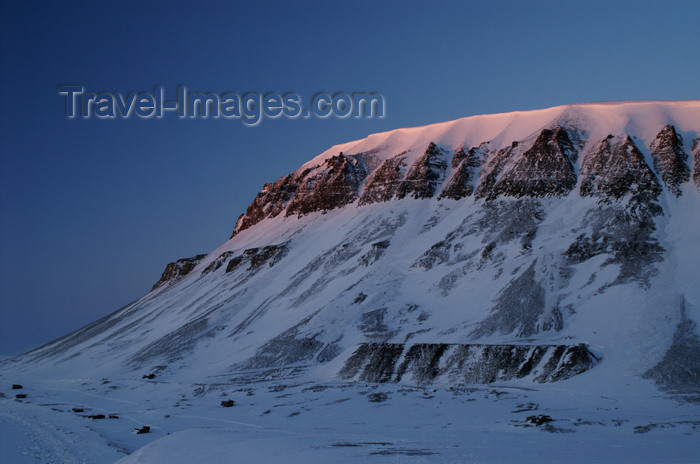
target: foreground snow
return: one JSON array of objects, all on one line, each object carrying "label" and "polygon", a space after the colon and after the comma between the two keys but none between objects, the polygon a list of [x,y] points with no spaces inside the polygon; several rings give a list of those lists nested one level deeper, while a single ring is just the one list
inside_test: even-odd
[{"label": "foreground snow", "polygon": [[[298,379],[238,385],[225,379],[203,379],[201,384],[187,385],[142,379],[80,379],[70,380],[22,379],[27,399],[16,400],[8,379],[2,377],[0,407],[1,463],[45,462],[69,462],[120,463],[265,462],[477,462],[656,463],[660,462],[693,463],[700,454],[700,405],[653,395],[653,386],[637,379],[626,380],[631,386],[627,393],[595,394],[585,378],[569,389],[553,383],[535,388],[516,385],[421,387],[302,381]],[[554,421],[537,426],[526,419],[535,415],[549,415]],[[149,434],[134,434],[134,429],[147,425],[152,428]],[[228,409],[219,404],[224,399],[233,399],[236,404]],[[91,419],[86,416],[104,414],[106,419]]]}]

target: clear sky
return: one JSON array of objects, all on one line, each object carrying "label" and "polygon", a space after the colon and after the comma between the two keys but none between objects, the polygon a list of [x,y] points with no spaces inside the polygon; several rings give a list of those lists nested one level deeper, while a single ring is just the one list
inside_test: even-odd
[{"label": "clear sky", "polygon": [[[522,1],[420,2],[412,1],[300,2],[36,2],[3,0],[1,13],[0,126],[0,355],[18,354],[104,316],[147,292],[169,261],[213,250],[228,239],[236,220],[264,184],[290,172],[334,144],[360,139],[371,133],[449,120],[471,115],[541,108],[576,102],[636,99],[700,99],[700,4],[695,1]],[[61,84],[80,84],[90,91],[127,93],[149,91],[158,83],[174,98],[177,85],[208,92],[294,92],[307,99],[317,92],[379,91],[386,99],[384,119],[274,119],[250,128],[232,119],[178,119],[174,114],[160,119],[66,119],[64,98],[56,90]]]}]

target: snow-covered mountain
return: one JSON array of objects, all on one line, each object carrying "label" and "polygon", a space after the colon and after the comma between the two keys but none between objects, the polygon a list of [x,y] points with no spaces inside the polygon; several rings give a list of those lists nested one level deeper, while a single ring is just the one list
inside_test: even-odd
[{"label": "snow-covered mountain", "polygon": [[449,122],[371,135],[362,140],[335,146],[273,183],[266,184],[237,223],[231,239],[213,252],[169,264],[152,292],[103,319],[12,361],[11,369],[46,371],[57,376],[90,368],[97,375],[158,372],[159,377],[228,375],[254,379],[289,374],[380,381],[484,383],[521,378],[531,382],[557,381],[587,371],[603,380],[614,373],[652,378],[661,388],[683,393],[697,390],[700,367],[696,322],[700,320],[700,235],[700,101],[664,102],[649,101],[568,105],[542,110],[470,117]]},{"label": "snow-covered mountain", "polygon": [[[700,233],[700,101],[659,102],[650,101],[567,105],[543,110],[481,116],[377,134],[330,148],[289,175],[265,185],[235,226],[231,239],[212,252],[170,263],[149,294],[88,326],[0,365],[0,380],[31,382],[42,405],[16,404],[0,415],[52,443],[54,426],[77,438],[97,432],[114,455],[125,455],[146,444],[112,425],[78,428],[66,414],[86,407],[109,412],[115,406],[135,424],[150,423],[157,439],[124,462],[217,462],[217,448],[269,461],[268,451],[285,462],[293,455],[319,461],[431,455],[432,461],[463,462],[466,456],[489,461],[540,462],[543,448],[556,455],[576,449],[572,462],[656,461],[696,455],[697,439],[680,433],[652,442],[632,435],[659,429],[697,430],[700,422],[700,342]],[[569,432],[593,426],[588,438],[601,446],[580,446],[581,440],[541,441],[515,431],[551,420],[559,421],[542,431]],[[248,398],[232,422],[210,396]],[[622,427],[615,439],[625,452],[603,453],[612,427]],[[491,432],[486,448],[471,444],[464,455],[465,438]],[[35,418],[56,424],[37,429]],[[261,430],[277,430],[271,442]],[[500,455],[516,443],[520,452]],[[536,410],[554,415],[527,416]],[[668,446],[684,453],[668,455]]]}]

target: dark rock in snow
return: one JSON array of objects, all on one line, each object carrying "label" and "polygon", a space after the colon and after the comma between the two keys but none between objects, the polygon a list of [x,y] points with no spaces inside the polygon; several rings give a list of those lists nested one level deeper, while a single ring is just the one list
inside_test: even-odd
[{"label": "dark rock in snow", "polygon": [[[569,138],[567,131],[559,127],[553,130],[549,129],[543,129],[531,147],[520,153],[525,144],[518,144],[505,149],[498,152],[495,159],[485,168],[486,173],[484,179],[477,190],[476,196],[494,199],[502,195],[516,197],[541,197],[565,195],[576,186],[576,177],[572,162],[576,160],[578,153],[576,148]],[[512,157],[513,161],[509,162]]]},{"label": "dark rock in snow", "polygon": [[596,356],[589,351],[585,344],[577,344],[579,345],[569,346],[560,345],[556,347],[552,355],[542,368],[542,372],[534,380],[541,383],[564,380],[584,372],[593,367],[599,360]]},{"label": "dark rock in snow", "polygon": [[399,190],[399,187],[404,176],[405,164],[405,152],[385,160],[365,181],[360,199],[358,204],[361,205],[388,201],[395,197]]},{"label": "dark rock in snow", "polygon": [[464,197],[472,195],[474,191],[475,175],[474,170],[480,166],[481,160],[483,153],[479,148],[471,148],[467,153],[461,147],[455,154],[452,159],[452,172],[440,193],[438,199],[447,198],[457,200]]},{"label": "dark rock in snow", "polygon": [[286,215],[302,215],[318,211],[328,211],[352,203],[357,199],[360,185],[367,175],[365,168],[357,159],[345,156],[342,154],[328,158],[320,169],[315,170],[303,179],[300,183],[286,211]]},{"label": "dark rock in snow", "polygon": [[680,184],[690,180],[690,170],[686,164],[688,157],[683,148],[683,141],[680,135],[676,131],[674,125],[666,125],[659,133],[650,145],[650,149],[654,167],[661,176],[662,181],[676,197],[681,196]]},{"label": "dark rock in snow", "polygon": [[610,135],[584,156],[580,170],[581,185],[580,192],[582,196],[595,196],[607,199],[618,199],[630,193],[634,196],[639,196],[656,198],[661,191],[661,187],[656,177],[645,161],[642,154],[629,136],[623,137]]},{"label": "dark rock in snow", "polygon": [[411,345],[384,343],[366,343],[359,346],[338,374],[341,378],[380,383],[405,381],[429,384],[442,377],[451,382],[483,384],[520,378],[532,375],[535,381],[542,383],[563,380],[588,370],[600,361],[583,345],[495,345],[417,344]]},{"label": "dark rock in snow", "polygon": [[694,142],[692,147],[693,165],[693,179],[698,189],[700,190],[700,138],[696,138]]},{"label": "dark rock in snow", "polygon": [[202,259],[206,257],[206,254],[202,254],[194,257],[180,259],[167,265],[159,281],[154,285],[152,289],[158,288],[166,283],[174,281],[190,273]]},{"label": "dark rock in snow", "polygon": [[235,271],[241,264],[245,259],[245,255],[241,255],[236,257],[235,257],[228,262],[225,272],[228,273]]},{"label": "dark rock in snow", "polygon": [[368,295],[362,292],[360,292],[353,302],[353,304],[357,304],[361,303],[366,299]]},{"label": "dark rock in snow", "polygon": [[346,362],[344,366],[339,373],[339,377],[347,379],[353,379],[359,375],[358,380],[362,381],[383,383],[387,382],[391,382],[398,361],[404,350],[404,345],[400,344],[380,343],[367,343],[361,345]]},{"label": "dark rock in snow", "polygon": [[465,151],[464,147],[460,147],[453,156],[451,160],[451,169],[457,168],[461,163],[469,158],[472,149],[468,152]]},{"label": "dark rock in snow", "polygon": [[223,253],[213,261],[203,270],[201,275],[206,275],[219,269],[234,253],[233,251],[228,251]]},{"label": "dark rock in snow", "polygon": [[480,177],[474,193],[475,198],[493,199],[497,196],[493,194],[493,189],[498,179],[500,174],[504,169],[510,160],[514,157],[517,143],[513,144],[500,150],[488,160],[482,169]]},{"label": "dark rock in snow", "polygon": [[335,342],[326,344],[324,348],[320,351],[316,357],[316,361],[321,363],[328,362],[336,358],[340,354],[342,350],[337,342],[339,342],[342,337],[339,337]]},{"label": "dark rock in snow", "polygon": [[435,143],[431,142],[422,156],[417,159],[412,165],[404,179],[398,187],[397,198],[401,199],[407,196],[411,196],[414,198],[428,198],[433,197],[438,187],[444,178],[447,165],[445,158],[445,152],[436,145]]},{"label": "dark rock in snow", "polygon": [[23,389],[23,386],[19,384],[13,384],[12,387],[13,390],[22,389]]},{"label": "dark rock in snow", "polygon": [[[249,270],[254,270],[266,264],[270,267],[274,266],[281,259],[285,256],[288,251],[288,247],[284,244],[279,245],[269,245],[259,249],[254,249],[250,250],[250,260]],[[247,249],[244,253],[249,252]]]},{"label": "dark rock in snow", "polygon": [[471,184],[471,171],[466,161],[462,161],[450,176],[446,182],[445,186],[439,194],[438,199],[448,198],[450,199],[457,200],[469,196],[473,193],[473,187]]},{"label": "dark rock in snow", "polygon": [[434,379],[440,375],[439,363],[442,356],[449,345],[445,344],[417,344],[410,347],[405,355],[403,360],[396,373],[396,381],[400,382],[402,378],[410,368],[412,370],[413,378],[419,383],[429,383]]},{"label": "dark rock in snow", "polygon": [[246,263],[248,264],[246,271],[255,271],[267,264],[270,268],[278,262],[286,255],[290,248],[285,244],[270,245],[260,248],[252,248],[244,250],[242,254],[229,260],[225,273],[229,273],[239,268]]},{"label": "dark rock in snow", "polygon": [[222,400],[221,402],[221,406],[226,408],[231,407],[235,405],[235,402],[236,401],[228,399],[230,400]]},{"label": "dark rock in snow", "polygon": [[137,434],[141,434],[150,433],[150,427],[148,426],[141,426],[143,427],[134,429],[134,432]]},{"label": "dark rock in snow", "polygon": [[370,402],[379,403],[383,402],[388,400],[389,398],[388,394],[383,392],[378,392],[376,393],[372,393],[368,395],[368,399]]},{"label": "dark rock in snow", "polygon": [[[580,170],[582,196],[594,196],[601,199],[601,207],[597,210],[588,211],[584,231],[565,253],[570,263],[577,264],[603,253],[611,255],[604,264],[620,264],[620,272],[614,284],[634,280],[647,286],[650,278],[657,270],[651,265],[662,260],[664,250],[653,233],[656,229],[655,217],[663,214],[663,210],[658,201],[661,185],[630,137],[621,138],[610,135],[585,156]],[[625,204],[614,201],[628,195],[630,200]]]},{"label": "dark rock in snow", "polygon": [[307,169],[298,174],[290,174],[279,179],[275,182],[265,184],[252,203],[249,205],[245,214],[240,216],[235,227],[232,237],[237,233],[250,227],[261,221],[267,217],[275,217],[285,210],[289,202],[298,188],[300,179],[302,179],[311,171]]},{"label": "dark rock in snow", "polygon": [[245,213],[239,217],[231,237],[269,217],[274,217],[285,211],[286,216],[307,214],[318,211],[328,211],[352,203],[358,198],[360,186],[368,174],[368,169],[371,163],[369,159],[371,153],[363,153],[355,155],[340,154],[327,159],[320,165],[290,174],[279,179],[273,184],[265,184]]},{"label": "dark rock in snow", "polygon": [[527,416],[526,421],[531,423],[537,426],[543,425],[543,424],[554,421],[549,415],[533,415],[528,417]]}]

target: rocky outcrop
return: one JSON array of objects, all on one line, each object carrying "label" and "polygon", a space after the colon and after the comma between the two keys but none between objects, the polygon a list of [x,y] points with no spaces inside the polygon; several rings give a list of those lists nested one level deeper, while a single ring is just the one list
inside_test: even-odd
[{"label": "rocky outcrop", "polygon": [[[459,199],[472,195],[490,200],[502,197],[560,197],[568,194],[580,180],[580,195],[617,200],[629,193],[638,198],[656,198],[661,190],[661,184],[632,139],[627,136],[609,136],[591,148],[582,159],[578,180],[575,165],[587,134],[567,124],[558,123],[532,136],[496,151],[490,150],[487,141],[472,149],[458,148],[450,160],[449,177],[447,151],[431,141],[423,154],[407,165],[408,152],[403,152],[383,160],[376,155],[381,149],[350,155],[339,154],[328,158],[319,165],[292,173],[266,185],[237,222],[234,234],[246,229],[266,218],[281,214],[302,216],[311,212],[332,210],[355,202],[363,205],[408,197],[417,198]],[[662,180],[674,194],[680,195],[679,185],[689,179],[689,172],[681,138],[672,125],[662,128],[651,147],[653,163]],[[693,149],[694,165],[693,176],[700,189],[700,144],[696,141]]]},{"label": "rocky outcrop", "polygon": [[285,243],[278,245],[271,245],[260,248],[252,248],[244,250],[242,254],[229,260],[225,272],[229,273],[239,268],[244,265],[247,265],[246,271],[255,271],[265,264],[271,267],[281,260],[288,253],[288,247]]},{"label": "rocky outcrop", "polygon": [[240,216],[238,220],[232,236],[241,231],[253,226],[267,217],[274,217],[284,211],[297,189],[299,184],[299,180],[304,178],[310,172],[310,168],[298,174],[290,174],[279,179],[273,183],[267,183],[249,206],[245,214]]},{"label": "rocky outcrop", "polygon": [[582,196],[593,196],[618,199],[630,193],[634,196],[655,197],[661,192],[661,187],[655,175],[645,161],[642,154],[629,136],[617,136],[609,135],[595,147],[587,153],[582,162],[580,171],[581,183],[580,192]]},{"label": "rocky outcrop", "polygon": [[406,173],[406,153],[402,153],[386,160],[367,178],[358,204],[361,205],[388,201],[394,198],[400,199],[409,196],[415,198],[428,198],[433,197],[444,179],[447,167],[446,152],[431,142],[425,151],[411,166]]},{"label": "rocky outcrop", "polygon": [[445,158],[445,152],[436,145],[435,143],[431,142],[422,156],[415,161],[409,170],[406,176],[399,186],[396,197],[400,199],[409,196],[417,199],[433,197],[444,178],[447,165]]},{"label": "rocky outcrop", "polygon": [[494,199],[493,189],[501,173],[510,160],[515,156],[515,151],[519,144],[516,140],[509,146],[500,150],[488,160],[482,169],[478,184],[475,190],[474,194],[476,198],[481,198]]},{"label": "rocky outcrop", "polygon": [[[663,249],[654,233],[656,229],[655,218],[663,214],[663,210],[657,199],[662,190],[660,183],[631,138],[609,135],[585,155],[580,170],[580,195],[600,198],[603,204],[600,208],[588,212],[581,233],[564,254],[569,264],[576,265],[600,254],[609,254],[603,265],[619,264],[619,274],[614,284],[635,281],[646,287],[657,270],[654,264],[663,260]],[[630,198],[626,203],[612,201],[626,196]]]},{"label": "rocky outcrop", "polygon": [[452,166],[452,171],[437,199],[448,198],[456,200],[472,195],[474,190],[475,178],[475,171],[480,165],[483,151],[478,148],[472,148],[466,153],[464,148],[460,148],[454,155],[451,162]]},{"label": "rocky outcrop", "polygon": [[175,262],[168,263],[160,279],[151,289],[155,289],[167,283],[172,282],[186,275],[192,271],[201,260],[207,256],[205,253],[194,257],[180,259]]},{"label": "rocky outcrop", "polygon": [[367,175],[365,168],[357,159],[345,156],[341,153],[326,160],[320,169],[314,170],[301,180],[293,198],[287,208],[286,215],[302,215],[318,211],[326,211],[341,207],[357,200],[360,185]]},{"label": "rocky outcrop", "polygon": [[363,187],[362,194],[359,201],[359,205],[375,203],[388,201],[395,197],[405,174],[405,160],[406,154],[405,152],[385,160],[367,179]]},{"label": "rocky outcrop", "polygon": [[244,215],[240,216],[231,237],[269,217],[274,217],[286,211],[286,216],[297,214],[302,215],[317,211],[327,211],[353,202],[358,198],[359,188],[368,173],[362,155],[346,156],[342,153],[325,160],[322,165],[302,170],[283,177],[272,184],[266,184],[249,207]]},{"label": "rocky outcrop", "polygon": [[498,152],[495,158],[485,168],[485,174],[481,183],[477,189],[476,196],[491,199],[501,196],[524,197],[536,197],[561,196],[566,194],[576,186],[576,176],[573,165],[578,155],[577,149],[571,141],[566,130],[558,126],[554,129],[543,129],[531,146],[523,151],[525,143],[515,142],[509,147]]},{"label": "rocky outcrop", "polygon": [[206,275],[219,269],[234,253],[233,251],[228,251],[223,253],[213,261],[203,270],[201,275]]},{"label": "rocky outcrop", "polygon": [[674,125],[666,125],[659,133],[650,145],[650,149],[654,167],[657,173],[659,173],[662,181],[671,192],[677,197],[681,195],[680,184],[690,180],[690,170],[686,164],[688,157],[683,148],[683,142],[682,138],[676,131]]},{"label": "rocky outcrop", "polygon": [[692,149],[693,163],[693,180],[700,191],[700,138],[696,138],[693,145]]},{"label": "rocky outcrop", "polygon": [[583,345],[495,345],[473,344],[448,344],[442,343],[409,345],[388,343],[366,343],[359,346],[337,374],[343,379],[382,383],[393,382],[413,382],[424,385],[442,380],[453,383],[483,384],[529,377],[540,383],[563,380],[584,372],[595,366],[600,360]]}]

